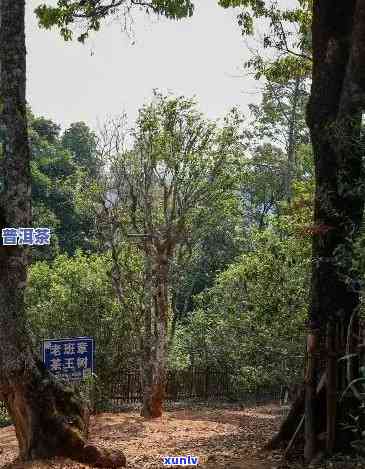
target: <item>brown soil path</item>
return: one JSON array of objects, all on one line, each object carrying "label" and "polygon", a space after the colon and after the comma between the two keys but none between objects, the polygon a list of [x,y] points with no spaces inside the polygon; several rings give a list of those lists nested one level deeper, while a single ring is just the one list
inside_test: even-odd
[{"label": "brown soil path", "polygon": [[[161,419],[147,421],[134,412],[114,414],[104,413],[93,418],[91,431],[92,441],[102,445],[122,449],[127,456],[127,467],[131,469],[161,469],[167,467],[163,465],[163,456],[197,456],[199,460],[198,468],[211,469],[275,469],[279,466],[280,454],[266,453],[262,450],[262,446],[278,427],[281,418],[277,406],[262,406],[251,409],[233,407],[221,409],[199,408],[166,412]],[[69,460],[58,458],[51,461],[37,461],[30,464],[15,463],[17,444],[13,427],[0,429],[0,468],[13,469],[41,469],[50,468],[55,469],[88,468],[89,466],[75,463]]]}]

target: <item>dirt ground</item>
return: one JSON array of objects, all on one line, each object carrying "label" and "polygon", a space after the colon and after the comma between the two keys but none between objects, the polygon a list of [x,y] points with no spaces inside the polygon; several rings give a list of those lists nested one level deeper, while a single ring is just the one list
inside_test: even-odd
[{"label": "dirt ground", "polygon": [[[194,456],[199,458],[198,468],[203,469],[303,469],[303,465],[298,462],[283,462],[281,452],[265,452],[262,447],[278,428],[282,419],[282,412],[278,406],[268,405],[251,408],[228,406],[218,408],[196,407],[183,410],[166,411],[162,419],[145,421],[137,412],[109,413],[100,414],[92,419],[91,434],[91,441],[103,446],[122,450],[127,458],[127,469],[159,469],[178,466],[163,466],[163,458],[167,456]],[[51,460],[36,461],[26,464],[17,462],[17,443],[13,427],[0,428],[0,469],[86,469],[90,467],[61,457]],[[331,460],[323,460],[306,467],[313,469],[365,469],[365,457],[359,458],[338,455]]]},{"label": "dirt ground", "polygon": [[[279,453],[264,453],[261,447],[278,427],[280,420],[280,411],[278,407],[266,405],[251,409],[244,409],[237,407],[219,409],[203,408],[169,411],[160,419],[148,421],[139,416],[137,412],[120,413],[116,414],[106,413],[95,416],[92,421],[91,440],[101,445],[121,449],[127,457],[127,467],[131,469],[154,469],[168,467],[163,465],[163,456],[196,456],[200,459],[197,467],[207,469],[277,469],[280,457]],[[10,469],[41,469],[50,468],[55,469],[86,468],[90,466],[75,463],[69,460],[60,458],[50,461],[37,461],[30,464],[17,463],[15,459],[17,455],[17,443],[13,427],[0,428],[0,467]]]},{"label": "dirt ground", "polygon": [[[161,469],[167,467],[184,467],[182,466],[165,466],[162,459],[167,456],[194,456],[199,458],[198,468],[203,469],[303,469],[303,465],[298,462],[283,462],[281,452],[268,452],[263,450],[263,446],[279,427],[282,417],[282,410],[276,405],[265,405],[252,408],[227,405],[217,408],[197,406],[193,408],[167,411],[161,419],[147,420],[139,416],[139,412],[108,413],[100,414],[92,418],[90,441],[102,446],[122,450],[127,458],[127,469]],[[0,469],[86,469],[91,466],[76,463],[68,459],[58,458],[51,460],[36,461],[26,464],[17,462],[17,443],[13,427],[0,428]],[[340,456],[308,467],[315,469],[365,469],[365,458],[356,459],[345,456]]]}]

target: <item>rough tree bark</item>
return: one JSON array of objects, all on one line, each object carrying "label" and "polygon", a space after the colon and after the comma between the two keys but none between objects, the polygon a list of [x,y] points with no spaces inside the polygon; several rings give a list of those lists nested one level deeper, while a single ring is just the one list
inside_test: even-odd
[{"label": "rough tree bark", "polygon": [[[364,207],[363,172],[363,149],[361,143],[361,122],[365,101],[363,72],[365,65],[364,41],[365,37],[365,1],[361,0],[345,2],[328,0],[314,3],[312,33],[313,41],[313,78],[311,94],[307,115],[307,121],[310,129],[315,161],[316,185],[314,212],[313,258],[311,307],[309,316],[311,329],[320,328],[324,336],[326,323],[336,324],[342,320],[346,326],[359,303],[359,296],[356,274],[353,270],[352,259],[353,243],[360,229]],[[309,462],[314,456],[317,448],[313,447],[305,456]],[[320,423],[314,421],[312,427],[313,433]],[[312,409],[306,407],[306,415]],[[327,393],[332,392],[327,384]]]},{"label": "rough tree bark", "polygon": [[[121,453],[111,452],[87,444],[88,422],[88,410],[76,397],[72,391],[56,382],[33,353],[28,334],[24,303],[24,293],[27,277],[26,272],[29,254],[26,248],[19,246],[6,246],[0,245],[0,396],[5,402],[15,426],[19,447],[19,455],[22,460],[26,460],[63,455],[101,467],[119,467],[125,465],[125,458]],[[26,75],[24,20],[25,0],[0,0],[0,93],[1,99],[0,114],[2,182],[0,196],[0,229],[7,227],[24,227],[31,226],[31,194],[30,159],[27,130],[25,91]]]},{"label": "rough tree bark", "polygon": [[[314,155],[316,187],[314,209],[311,297],[309,316],[309,335],[316,334],[325,335],[325,324],[349,323],[352,314],[359,304],[358,280],[352,266],[352,247],[360,227],[364,210],[363,161],[364,152],[361,143],[361,129],[362,113],[365,107],[365,0],[322,0],[313,3],[312,41],[313,47],[313,76],[310,100],[307,109],[307,121],[310,131]],[[317,452],[318,440],[313,433],[326,426],[313,410],[313,399],[308,395],[306,409],[307,422],[306,435],[307,443],[306,458],[309,462]]]},{"label": "rough tree bark", "polygon": [[141,415],[148,418],[156,418],[162,415],[165,394],[167,366],[166,362],[167,356],[167,339],[168,317],[168,284],[169,258],[170,254],[166,248],[166,243],[161,243],[156,240],[153,247],[150,244],[146,252],[146,269],[147,283],[146,288],[148,289],[149,299],[146,303],[145,320],[145,356],[144,363],[142,367],[143,373],[143,404]]}]

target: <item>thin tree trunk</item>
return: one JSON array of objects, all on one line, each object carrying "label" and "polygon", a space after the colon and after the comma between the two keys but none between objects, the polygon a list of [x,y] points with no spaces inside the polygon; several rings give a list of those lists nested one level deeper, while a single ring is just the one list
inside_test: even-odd
[{"label": "thin tree trunk", "polygon": [[143,349],[144,353],[142,365],[142,382],[143,402],[141,414],[143,416],[150,417],[151,399],[153,384],[154,373],[152,357],[152,338],[154,331],[154,315],[152,292],[152,266],[150,249],[146,243],[145,250],[145,289],[144,312],[144,330]]},{"label": "thin tree trunk", "polygon": [[[299,433],[298,425],[302,426],[301,422],[305,409],[305,399],[306,395],[305,384],[301,386],[296,398],[292,405],[288,415],[283,421],[278,432],[266,445],[267,449],[276,449],[287,444],[292,439],[294,434],[298,430]],[[319,406],[322,405],[323,397],[323,389],[326,383],[327,378],[325,372],[317,384],[316,391],[317,398],[319,402]]]},{"label": "thin tree trunk", "polygon": [[[57,383],[35,356],[31,348],[25,315],[24,292],[27,278],[28,250],[21,246],[8,246],[0,245],[0,395],[5,401],[14,424],[19,445],[19,457],[25,460],[63,455],[101,467],[119,467],[125,465],[125,459],[122,454],[105,451],[86,443],[88,428],[89,413],[87,408],[77,399],[73,392]],[[31,226],[31,196],[30,159],[27,130],[25,95],[26,70],[25,53],[24,18],[25,0],[0,0],[0,70],[1,104],[0,125],[2,145],[3,187],[0,196],[0,229]]]},{"label": "thin tree trunk", "polygon": [[168,350],[170,350],[173,345],[174,340],[176,331],[176,327],[178,322],[178,315],[176,309],[175,298],[171,298],[171,303],[172,319],[171,321],[170,332],[168,340]]},{"label": "thin tree trunk", "polygon": [[316,376],[316,354],[318,346],[318,338],[317,334],[308,334],[307,353],[307,367],[305,379],[305,438],[304,457],[307,462],[312,460],[316,451],[316,417],[315,408],[316,388],[316,384],[315,380]]},{"label": "thin tree trunk", "polygon": [[302,385],[301,389],[291,407],[288,415],[283,421],[279,430],[274,436],[267,444],[266,448],[271,450],[279,448],[285,446],[289,442],[296,430],[304,413],[305,399],[305,389]]},{"label": "thin tree trunk", "polygon": [[296,117],[298,104],[300,97],[300,84],[303,79],[299,76],[295,78],[293,98],[292,106],[290,116],[290,122],[288,136],[287,163],[286,186],[286,196],[289,203],[292,198],[292,186],[293,178],[295,174],[295,170],[296,162],[295,160],[297,143],[297,126]]},{"label": "thin tree trunk", "polygon": [[337,396],[337,357],[335,345],[336,343],[336,332],[338,333],[339,328],[334,327],[333,323],[329,323],[327,329],[327,397],[327,421],[326,444],[326,450],[330,456],[333,452],[335,447],[336,429]]}]

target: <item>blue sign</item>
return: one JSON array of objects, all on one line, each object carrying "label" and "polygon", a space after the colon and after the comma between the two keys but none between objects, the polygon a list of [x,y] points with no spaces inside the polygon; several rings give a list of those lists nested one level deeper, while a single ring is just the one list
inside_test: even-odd
[{"label": "blue sign", "polygon": [[43,362],[48,370],[58,377],[74,380],[80,380],[92,375],[94,371],[94,342],[93,338],[87,337],[77,337],[75,338],[51,339],[43,341],[42,348]]}]

